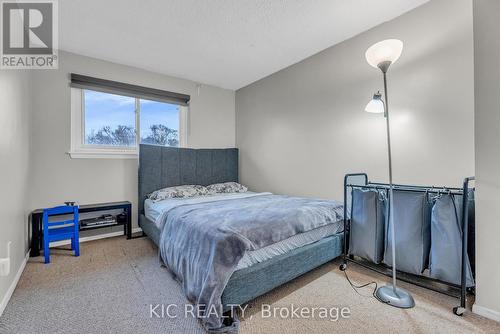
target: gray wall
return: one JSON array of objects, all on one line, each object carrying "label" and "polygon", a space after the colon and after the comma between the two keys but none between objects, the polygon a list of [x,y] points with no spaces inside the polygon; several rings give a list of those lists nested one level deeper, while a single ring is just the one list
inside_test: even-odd
[{"label": "gray wall", "polygon": [[500,320],[500,267],[498,257],[500,253],[500,208],[499,204],[500,200],[500,131],[499,85],[500,75],[500,22],[499,18],[500,8],[500,0],[475,0],[474,5],[475,74],[475,143],[477,187],[476,202],[477,270],[477,292],[474,310],[478,313]]},{"label": "gray wall", "polygon": [[14,70],[0,70],[0,123],[1,127],[0,136],[0,249],[0,257],[6,257],[6,241],[12,241],[11,252],[11,271],[9,276],[0,278],[0,314],[2,312],[7,291],[11,285],[27,253],[27,220],[28,210],[27,199],[29,194],[30,146],[31,94],[32,95],[31,75],[30,71]]},{"label": "gray wall", "polygon": [[472,0],[434,0],[406,14],[315,55],[301,62],[241,89],[236,92],[236,123],[237,143],[241,156],[241,181],[255,190],[266,190],[281,193],[342,199],[342,181],[346,172],[366,171],[373,180],[387,181],[387,158],[384,118],[380,115],[368,114],[363,111],[373,92],[383,88],[380,72],[367,65],[364,55],[367,48],[374,43],[387,38],[402,39],[405,45],[402,57],[391,69],[389,75],[389,86],[393,140],[394,178],[396,182],[444,185],[460,185],[463,177],[474,174],[474,145],[473,128],[474,114]]},{"label": "gray wall", "polygon": [[30,208],[46,207],[60,203],[66,200],[77,200],[80,204],[128,200],[133,203],[135,221],[137,209],[137,173],[138,161],[134,159],[71,159],[66,153],[70,148],[70,97],[69,76],[71,72],[177,92],[191,95],[188,143],[190,147],[235,147],[234,91],[227,90],[203,85],[198,92],[196,83],[87,57],[61,52],[59,70],[36,71],[34,78],[33,149],[33,181],[30,186],[31,190]]}]

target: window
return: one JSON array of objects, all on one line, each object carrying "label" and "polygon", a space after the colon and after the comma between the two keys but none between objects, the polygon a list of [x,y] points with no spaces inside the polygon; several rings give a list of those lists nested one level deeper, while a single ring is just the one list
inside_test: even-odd
[{"label": "window", "polygon": [[70,155],[78,158],[99,157],[136,158],[138,150],[138,143],[152,144],[177,147],[186,145],[186,121],[187,107],[175,104],[84,89],[72,88],[72,137]]}]

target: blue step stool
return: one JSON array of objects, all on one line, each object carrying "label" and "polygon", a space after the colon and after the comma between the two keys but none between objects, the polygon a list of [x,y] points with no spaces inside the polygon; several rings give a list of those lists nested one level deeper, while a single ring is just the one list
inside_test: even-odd
[{"label": "blue step stool", "polygon": [[[79,223],[78,206],[72,206],[67,205],[51,208],[43,209],[43,219],[44,251],[45,263],[50,263],[50,255],[49,242],[58,241],[71,239],[71,249],[75,251],[75,256],[79,256]],[[69,215],[72,214],[73,218],[69,220],[53,221],[49,221],[49,217],[54,216]]]}]

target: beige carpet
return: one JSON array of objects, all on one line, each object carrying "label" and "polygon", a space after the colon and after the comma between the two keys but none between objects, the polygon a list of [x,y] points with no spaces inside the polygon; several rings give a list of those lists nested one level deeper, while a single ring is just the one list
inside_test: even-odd
[{"label": "beige carpet", "polygon": [[[181,310],[174,312],[178,318],[150,318],[150,305],[175,303],[183,306],[186,302],[178,283],[174,281],[166,269],[159,266],[156,247],[146,238],[127,240],[121,237],[81,244],[81,257],[75,258],[66,251],[54,250],[51,265],[43,265],[41,257],[30,260],[12,297],[0,321],[0,333],[170,333],[204,333],[198,322],[192,318],[183,318]],[[413,310],[401,310],[380,304],[372,298],[359,295],[351,289],[342,272],[338,271],[338,261],[333,261],[253,301],[241,323],[241,333],[381,333],[500,333],[500,324],[491,321],[468,312],[461,318],[452,314],[451,309],[457,303],[456,299],[413,286],[403,285],[413,292],[417,305]],[[349,318],[332,321],[325,319],[300,319],[262,318],[261,304],[290,309],[292,303],[296,307],[348,307],[351,314]],[[348,272],[353,280],[360,283],[375,279],[380,282],[387,281],[385,277],[351,265]],[[362,293],[369,296],[371,291],[365,288]]]}]

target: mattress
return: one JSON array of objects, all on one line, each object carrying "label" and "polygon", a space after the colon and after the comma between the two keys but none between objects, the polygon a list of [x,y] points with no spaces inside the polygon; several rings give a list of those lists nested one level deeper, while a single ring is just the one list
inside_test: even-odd
[{"label": "mattress", "polygon": [[[270,259],[277,256],[284,254],[293,250],[318,241],[329,236],[342,232],[342,224],[332,223],[303,233],[297,234],[281,241],[253,251],[247,251],[237,266],[236,271]],[[151,200],[147,199],[144,204],[146,220],[141,222],[141,225],[149,225],[147,226],[140,226],[149,230],[148,234],[152,232],[159,235],[155,238],[159,240],[160,232],[158,222],[165,208],[169,207],[172,201],[178,202],[173,205],[178,205],[181,203],[190,203],[185,199],[171,199],[154,203]],[[221,200],[235,198],[240,198],[243,196],[256,196],[270,193],[256,193],[248,192],[243,194],[230,194],[218,195],[216,200]],[[206,200],[211,201],[208,197]]]},{"label": "mattress", "polygon": [[339,233],[338,225],[334,224],[328,224],[328,225],[295,235],[289,238],[254,251],[247,251],[239,263],[236,270],[242,269],[286,253],[298,248],[318,241],[326,237]]}]

